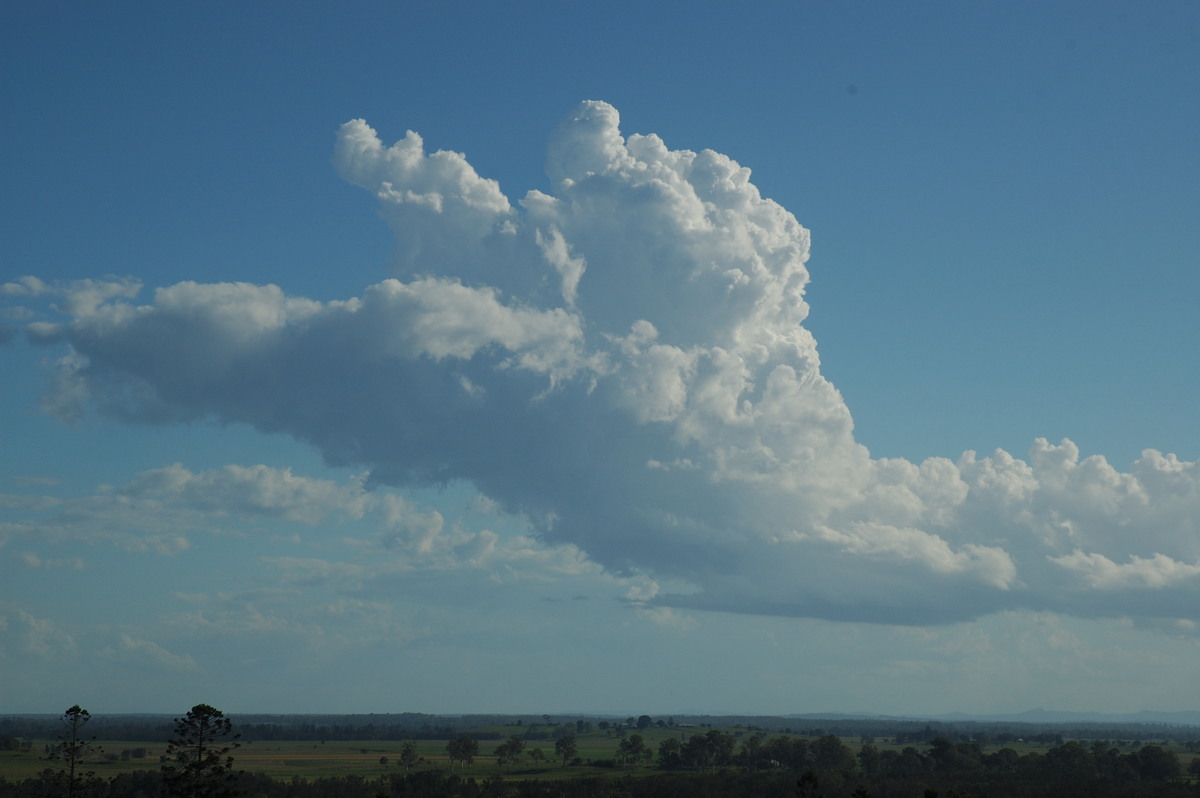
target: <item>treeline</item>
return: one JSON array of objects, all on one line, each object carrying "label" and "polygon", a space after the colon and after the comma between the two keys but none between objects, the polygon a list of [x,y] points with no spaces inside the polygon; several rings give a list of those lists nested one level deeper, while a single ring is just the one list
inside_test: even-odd
[{"label": "treeline", "polygon": [[[1014,777],[985,781],[934,774],[924,778],[889,779],[845,778],[835,772],[809,771],[799,774],[783,770],[767,771],[725,770],[708,773],[660,773],[639,776],[623,775],[547,780],[509,780],[496,776],[481,779],[433,770],[371,778],[352,776],[284,780],[253,774],[240,774],[230,785],[231,793],[254,798],[524,798],[714,798],[753,796],[760,798],[794,798],[804,796],[831,798],[927,798],[931,796],[973,796],[1037,798],[1151,798],[1182,798],[1197,794],[1193,786],[1180,782],[1144,781],[1108,781],[1097,778],[1073,780],[1062,776]],[[81,785],[74,795],[84,798],[156,798],[164,794],[165,783],[159,771],[139,771],[120,775],[109,781]],[[0,779],[0,798],[27,798],[62,794],[51,772],[40,777],[10,784]]]},{"label": "treeline", "polygon": [[[828,735],[868,742],[887,740],[900,744],[927,743],[935,738],[976,742],[983,745],[1023,741],[1055,746],[1069,739],[1107,739],[1124,747],[1139,747],[1145,742],[1168,740],[1200,743],[1200,726],[1183,726],[1164,723],[1031,723],[1000,721],[925,721],[883,718],[793,718],[766,716],[684,716],[652,719],[644,715],[638,718],[593,717],[534,715],[473,715],[449,716],[420,713],[377,713],[369,714],[280,715],[266,714],[238,715],[235,719],[246,740],[348,741],[369,740],[449,739],[465,731],[482,727],[519,726],[526,740],[552,738],[554,728],[573,725],[582,733],[583,728],[643,727],[648,720],[658,727],[687,728],[739,728],[749,734],[797,734],[817,738]],[[101,738],[166,742],[172,733],[172,717],[159,715],[120,715],[95,718],[91,729]],[[58,716],[0,716],[0,751],[17,741],[52,736],[58,727]]]},{"label": "treeline", "polygon": [[[905,724],[907,728],[883,727],[887,733],[875,734],[859,733],[859,737],[875,737],[892,739],[898,744],[926,742],[939,738],[961,741],[972,741],[983,745],[1022,742],[1033,742],[1045,745],[1060,745],[1067,739],[1111,740],[1115,743],[1139,748],[1144,741],[1173,740],[1182,743],[1200,743],[1200,727],[1174,726],[1163,724],[1107,724],[1103,723],[1071,724],[991,723],[971,722],[967,723],[935,723]],[[843,737],[854,736],[841,727],[828,731]]]},{"label": "treeline", "polygon": [[[450,739],[465,729],[477,724],[466,718],[415,713],[386,713],[380,714],[310,715],[239,715],[237,721],[245,739],[251,741],[332,741]],[[500,737],[493,734],[492,739]]]},{"label": "treeline", "polygon": [[[363,725],[319,724],[305,723],[294,725],[271,723],[240,723],[244,740],[251,741],[356,741],[368,740],[393,741],[423,739],[450,739],[459,733],[458,726],[426,724],[416,727],[383,723],[379,724],[371,723]],[[499,739],[499,733],[482,733],[476,736],[482,739]]]},{"label": "treeline", "polygon": [[918,742],[925,742],[941,736],[951,740],[1037,741],[1057,744],[1066,739],[1117,739],[1129,741],[1152,741],[1157,740],[1200,741],[1200,724],[1139,721],[1082,721],[932,720],[881,717],[755,716],[702,716],[679,715],[670,718],[666,725],[730,728],[737,727],[765,733],[785,733],[819,737],[830,734],[843,738],[871,738]]},{"label": "treeline", "polygon": [[[427,720],[420,723],[373,721],[339,723],[295,721],[245,722],[239,719],[238,727],[246,741],[338,741],[436,739],[450,739],[469,726],[444,720],[440,724]],[[167,742],[173,733],[172,719],[144,716],[93,719],[89,729],[95,736],[105,739],[138,740],[148,742]],[[56,718],[9,717],[0,719],[0,750],[16,750],[30,739],[53,737],[57,732],[60,721]],[[479,739],[498,739],[500,734],[478,734]]]},{"label": "treeline", "polygon": [[[734,767],[747,771],[781,770],[824,774],[826,781],[837,780],[847,783],[858,780],[875,785],[947,779],[989,785],[1008,783],[1106,782],[1128,784],[1177,782],[1185,775],[1178,754],[1157,745],[1146,745],[1124,754],[1103,740],[1087,746],[1073,740],[1044,752],[1019,753],[1008,747],[986,754],[977,743],[936,738],[925,748],[881,749],[870,743],[861,745],[857,753],[836,736],[828,735],[817,740],[780,736],[765,740],[757,736],[746,739],[735,754],[733,737],[716,729],[682,742],[673,738],[661,742],[658,749],[658,765],[665,769],[707,770]],[[1200,779],[1200,758],[1188,767],[1189,775]]]},{"label": "treeline", "polygon": [[[96,718],[90,728],[96,734],[106,739],[137,740],[148,742],[166,742],[172,734],[172,719],[168,717],[135,716],[112,718]],[[0,738],[15,737],[23,740],[54,737],[58,732],[60,724],[59,718],[18,716],[0,718]]]},{"label": "treeline", "polygon": [[7,751],[30,750],[32,746],[32,741],[28,736],[24,739],[16,736],[5,733],[0,733],[0,751]]}]

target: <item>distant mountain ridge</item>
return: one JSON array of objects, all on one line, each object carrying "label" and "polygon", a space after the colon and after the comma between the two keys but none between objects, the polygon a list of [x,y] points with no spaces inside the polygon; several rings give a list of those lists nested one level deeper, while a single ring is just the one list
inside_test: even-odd
[{"label": "distant mountain ridge", "polygon": [[1044,724],[1085,723],[1118,724],[1165,724],[1189,726],[1200,726],[1200,711],[1156,711],[1146,710],[1130,713],[1077,712],[1036,708],[1017,713],[999,713],[983,714],[957,713],[922,715],[882,715],[862,713],[808,713],[787,715],[788,718],[849,720],[854,719],[905,720],[953,722],[989,722]]},{"label": "distant mountain ridge", "polygon": [[1114,713],[1074,712],[1036,708],[1019,713],[986,715],[971,715],[956,713],[938,717],[947,720],[977,720],[1037,723],[1143,723],[1191,725],[1200,725],[1200,711],[1154,711],[1146,710],[1130,713]]}]

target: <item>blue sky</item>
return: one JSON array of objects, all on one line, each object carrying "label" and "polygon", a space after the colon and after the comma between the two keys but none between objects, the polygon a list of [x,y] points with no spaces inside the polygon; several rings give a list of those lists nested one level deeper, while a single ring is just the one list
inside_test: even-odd
[{"label": "blue sky", "polygon": [[337,13],[320,4],[8,4],[4,5],[0,226],[0,711],[174,712],[203,700],[230,711],[983,712],[1044,708],[1114,711],[1179,708],[1200,659],[1200,413],[1197,148],[1200,13],[1191,3],[873,4],[361,4]]}]

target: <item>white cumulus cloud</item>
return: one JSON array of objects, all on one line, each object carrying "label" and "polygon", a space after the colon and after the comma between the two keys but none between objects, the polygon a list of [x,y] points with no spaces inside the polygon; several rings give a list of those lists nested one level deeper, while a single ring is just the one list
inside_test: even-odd
[{"label": "white cumulus cloud", "polygon": [[[156,491],[184,493],[193,508],[222,497],[248,513],[280,509],[308,519],[332,504],[368,503],[370,487],[468,482],[505,512],[526,515],[543,544],[569,544],[615,574],[640,573],[682,588],[661,591],[641,604],[913,624],[945,622],[1013,609],[1190,620],[1200,619],[1200,466],[1150,449],[1125,473],[1098,456],[1082,458],[1074,443],[1036,440],[1025,461],[1002,451],[925,460],[875,459],[854,436],[851,412],[821,370],[816,341],[806,328],[809,234],[789,211],[759,193],[748,169],[718,152],[672,150],[656,135],[623,135],[616,108],[586,101],[553,132],[546,156],[552,194],[532,190],[514,202],[458,153],[433,151],[413,131],[389,146],[362,119],[346,123],[338,133],[334,162],[344,179],[373,193],[397,240],[396,274],[348,300],[307,300],[273,285],[179,283],[138,304],[132,280],[58,287],[64,319],[34,335],[69,343],[43,406],[68,419],[92,411],[135,422],[215,420],[246,423],[310,443],[330,462],[368,470],[361,496],[302,483],[284,473],[248,470],[194,475],[170,468],[141,480]],[[459,539],[435,518],[412,516],[395,539],[424,551],[443,538],[461,561],[493,560],[504,546],[479,532]],[[24,303],[49,290],[34,277],[3,287]]]}]

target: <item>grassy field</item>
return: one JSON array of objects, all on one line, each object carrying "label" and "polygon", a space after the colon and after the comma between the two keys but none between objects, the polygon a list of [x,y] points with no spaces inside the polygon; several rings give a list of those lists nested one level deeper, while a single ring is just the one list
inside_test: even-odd
[{"label": "grassy field", "polygon": [[[398,763],[403,741],[259,741],[246,743],[233,752],[236,769],[287,780],[296,777],[307,779],[349,775],[371,778],[405,771]],[[565,768],[554,757],[554,740],[528,740],[520,764],[500,767],[492,751],[510,735],[528,731],[520,727],[505,726],[471,730],[474,734],[490,732],[501,735],[501,739],[479,741],[479,753],[470,767],[454,766],[454,772],[481,778],[493,775],[525,779],[553,779],[634,773],[634,767],[599,767],[587,763],[615,758],[620,737],[600,731],[577,735],[577,756],[583,764]],[[157,770],[167,745],[135,741],[97,741],[103,754],[89,759],[84,768],[105,779],[132,770]],[[49,760],[41,753],[48,740],[35,740],[31,752],[0,751],[0,777],[13,781],[34,776],[46,768],[59,769],[62,763]],[[445,740],[416,740],[417,752],[423,761],[413,769],[451,769]],[[684,740],[694,734],[703,734],[707,729],[696,727],[650,728],[639,731],[647,747],[656,752],[660,742],[671,737]],[[1020,753],[1044,752],[1051,746],[1024,742],[1006,744]],[[753,733],[736,727],[721,730],[735,737],[736,748]],[[1195,755],[1170,745],[1178,753],[1184,772]],[[536,765],[529,756],[529,751],[539,747],[547,759]],[[144,758],[121,758],[122,751],[146,750]],[[843,738],[843,742],[856,753],[860,746],[857,739]],[[875,743],[878,749],[903,748],[882,740]],[[984,749],[987,754],[1005,746],[990,745]],[[650,773],[653,769],[643,765],[635,771]],[[764,737],[781,736],[769,732]],[[927,747],[916,743],[918,751]]]},{"label": "grassy field", "polygon": [[[87,760],[84,771],[94,771],[98,776],[107,777],[120,773],[137,770],[158,769],[159,757],[166,749],[165,743],[149,743],[133,741],[97,741],[105,754],[112,753],[120,755],[121,750],[143,748],[148,749],[145,758],[112,761],[106,761],[101,757],[92,757]],[[62,762],[50,760],[42,753],[44,745],[56,742],[52,740],[34,739],[31,752],[0,751],[0,776],[12,781],[31,777],[48,768],[56,770],[61,768]]]},{"label": "grassy field", "polygon": [[[233,753],[236,769],[287,779],[297,776],[308,779],[330,776],[356,775],[371,778],[404,770],[398,763],[403,741],[258,741],[244,744]],[[613,774],[615,769],[582,765],[563,769],[560,761],[555,761],[554,740],[527,740],[521,763],[501,768],[493,752],[510,734],[522,734],[521,727],[498,727],[473,731],[500,733],[503,739],[479,741],[479,753],[470,767],[454,766],[455,771],[480,777],[496,774],[533,778],[556,778],[594,774]],[[88,758],[85,768],[104,778],[126,771],[157,769],[166,750],[166,743],[98,740],[103,754]],[[12,780],[28,778],[47,768],[58,769],[61,763],[49,760],[41,753],[48,740],[35,740],[32,752],[0,751],[0,776]],[[620,738],[601,732],[577,735],[577,756],[584,762],[614,758]],[[445,740],[416,740],[417,752],[423,761],[413,769],[451,769]],[[642,733],[647,745],[655,749],[663,738],[680,735],[678,730],[647,729]],[[121,759],[121,751],[146,748],[146,757]],[[536,766],[528,753],[539,747],[546,759]]]}]

